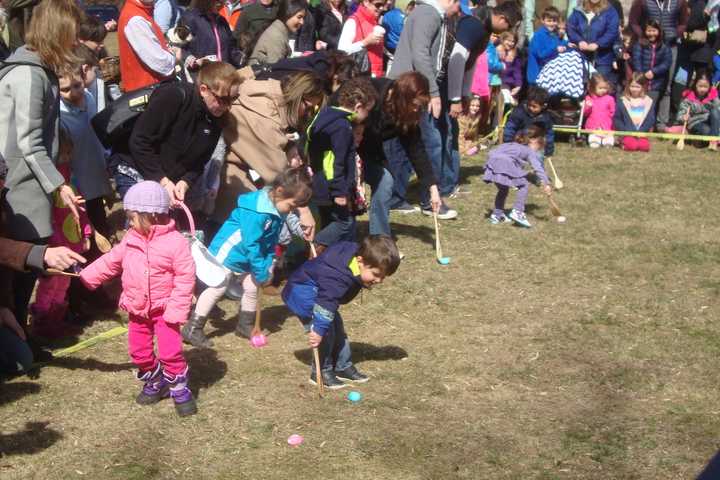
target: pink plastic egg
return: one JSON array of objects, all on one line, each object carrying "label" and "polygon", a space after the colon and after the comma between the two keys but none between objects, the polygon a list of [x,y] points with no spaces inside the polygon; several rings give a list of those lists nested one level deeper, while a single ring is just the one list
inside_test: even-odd
[{"label": "pink plastic egg", "polygon": [[288,439],[287,441],[289,445],[294,446],[298,446],[303,443],[304,439],[301,435],[297,434],[292,434]]},{"label": "pink plastic egg", "polygon": [[262,334],[252,336],[250,341],[251,345],[256,348],[260,348],[266,346],[267,344],[267,340],[266,336]]}]

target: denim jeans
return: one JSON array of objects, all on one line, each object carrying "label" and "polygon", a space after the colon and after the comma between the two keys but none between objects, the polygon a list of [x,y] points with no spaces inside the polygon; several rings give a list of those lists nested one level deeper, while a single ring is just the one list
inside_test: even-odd
[{"label": "denim jeans", "polygon": [[128,190],[138,182],[133,178],[118,172],[114,173],[114,177],[116,184],[116,189],[121,201],[125,198],[124,197]]},{"label": "denim jeans", "polygon": [[[453,150],[453,131],[451,119],[449,115],[447,102],[443,99],[440,117],[436,119],[430,113],[422,115],[420,125],[422,139],[433,168],[436,177],[439,183],[440,196],[449,196],[457,185],[459,174],[459,163],[460,159],[459,152]],[[430,203],[429,192],[424,189],[421,193],[421,205],[428,209]]]},{"label": "denim jeans", "polygon": [[369,212],[369,233],[372,235],[385,235],[390,236],[391,232],[389,220],[389,213],[392,197],[394,180],[389,171],[383,167],[381,163],[366,158],[365,165],[365,182],[371,186],[372,194]]},{"label": "denim jeans", "polygon": [[720,131],[720,111],[715,109],[711,109],[710,115],[709,122],[700,123],[693,126],[690,130],[690,132],[695,134],[702,135],[706,135],[717,136]]},{"label": "denim jeans", "polygon": [[356,241],[356,218],[347,208],[335,205],[329,206],[318,206],[322,225],[322,228],[315,237],[315,241],[320,245],[329,246],[340,241]]},{"label": "denim jeans", "polygon": [[0,326],[0,375],[5,374],[15,374],[20,372],[29,370],[33,362],[33,357],[32,352],[28,344],[7,327]]},{"label": "denim jeans", "polygon": [[390,208],[397,207],[407,202],[406,195],[409,179],[413,171],[413,169],[406,152],[400,141],[396,137],[383,142],[383,147],[388,163],[389,169],[394,181],[394,185],[391,199]]},{"label": "denim jeans", "polygon": [[[349,341],[345,332],[343,320],[339,312],[336,312],[335,317],[329,328],[325,334],[318,348],[319,352],[319,357],[322,371],[342,371],[352,366],[352,354]],[[304,327],[306,332],[310,332],[310,325],[309,321],[304,321]],[[315,372],[315,364],[314,359],[311,362],[311,372]]]}]

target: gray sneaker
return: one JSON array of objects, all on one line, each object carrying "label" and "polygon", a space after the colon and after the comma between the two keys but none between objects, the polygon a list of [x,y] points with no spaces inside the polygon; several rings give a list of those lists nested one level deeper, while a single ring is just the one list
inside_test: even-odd
[{"label": "gray sneaker", "polygon": [[404,214],[410,214],[419,212],[421,210],[417,207],[412,205],[407,202],[404,202],[392,208],[391,207],[390,212]]},{"label": "gray sneaker", "polygon": [[[441,220],[445,220],[452,219],[456,218],[458,216],[458,212],[454,210],[449,208],[444,202],[440,208],[437,214],[437,218]],[[432,208],[423,208],[422,211],[423,215],[432,216],[433,212]]]}]

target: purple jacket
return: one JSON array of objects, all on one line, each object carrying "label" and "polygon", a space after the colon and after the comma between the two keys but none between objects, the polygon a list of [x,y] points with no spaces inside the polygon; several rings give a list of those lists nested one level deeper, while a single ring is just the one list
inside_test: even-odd
[{"label": "purple jacket", "polygon": [[[524,168],[529,165],[544,184],[550,183],[549,181],[540,158],[540,153],[533,150],[524,144],[514,143],[505,143],[495,148],[489,152],[487,161],[485,165],[486,174],[483,180],[489,180],[498,183],[506,183],[510,186],[519,186],[514,180],[527,177],[528,173]],[[498,177],[504,177],[508,182],[497,182]]]},{"label": "purple jacket", "polygon": [[518,87],[522,87],[523,82],[522,73],[522,60],[516,55],[512,62],[508,62],[504,61],[505,68],[500,74],[502,82],[502,87],[512,89]]}]

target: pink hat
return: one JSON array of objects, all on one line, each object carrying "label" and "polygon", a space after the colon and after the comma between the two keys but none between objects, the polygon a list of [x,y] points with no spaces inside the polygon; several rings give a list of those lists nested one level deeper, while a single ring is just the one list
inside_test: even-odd
[{"label": "pink hat", "polygon": [[125,195],[123,201],[124,210],[130,211],[167,214],[169,210],[170,200],[168,193],[159,183],[152,181],[142,181],[132,186]]}]

